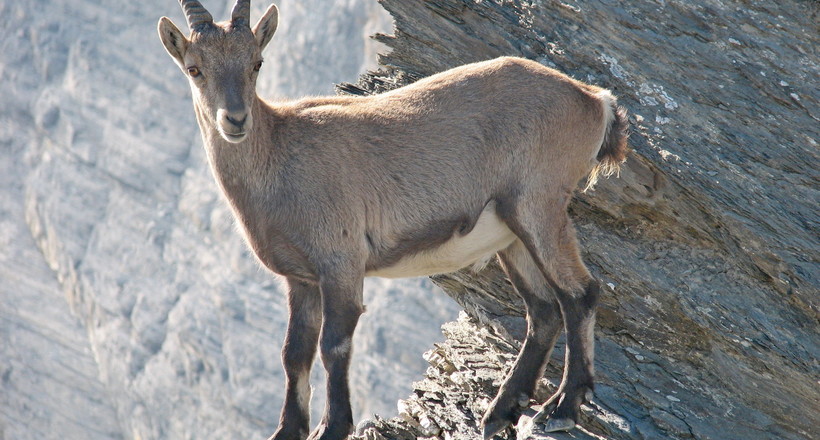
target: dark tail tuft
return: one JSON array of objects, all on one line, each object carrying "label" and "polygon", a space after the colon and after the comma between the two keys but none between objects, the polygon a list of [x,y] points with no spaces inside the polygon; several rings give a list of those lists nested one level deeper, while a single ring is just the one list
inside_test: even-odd
[{"label": "dark tail tuft", "polygon": [[607,177],[618,173],[621,165],[626,159],[627,154],[629,150],[627,144],[629,123],[627,117],[627,112],[625,108],[617,104],[616,98],[611,98],[610,103],[612,114],[605,136],[600,149],[597,155],[598,164],[596,164],[590,173],[584,191],[593,187],[601,175]]}]

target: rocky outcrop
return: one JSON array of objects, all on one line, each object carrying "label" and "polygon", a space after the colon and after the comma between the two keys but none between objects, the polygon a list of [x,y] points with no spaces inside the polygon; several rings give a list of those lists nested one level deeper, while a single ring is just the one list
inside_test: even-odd
[{"label": "rocky outcrop", "polygon": [[[529,417],[537,407],[527,408],[516,431],[502,434],[506,438],[605,438],[798,439],[819,437],[820,417],[818,295],[818,139],[820,135],[817,3],[802,1],[766,2],[669,0],[653,2],[559,1],[381,0],[396,20],[395,35],[377,37],[393,49],[380,60],[387,67],[339,89],[358,94],[382,91],[457,65],[502,55],[520,55],[540,61],[586,81],[613,89],[630,112],[632,152],[618,179],[603,180],[594,191],[578,195],[571,208],[588,265],[605,286],[596,330],[598,383],[593,403],[583,409],[582,429],[569,434],[545,435]],[[416,438],[471,439],[479,437],[478,423],[516,352],[523,327],[520,304],[496,265],[476,274],[466,271],[434,278],[468,313],[445,329],[446,341],[425,354],[431,365],[425,379],[414,384],[411,396],[400,403],[400,417],[362,422],[357,438]],[[557,385],[561,364],[559,346],[539,394],[539,402]]]}]

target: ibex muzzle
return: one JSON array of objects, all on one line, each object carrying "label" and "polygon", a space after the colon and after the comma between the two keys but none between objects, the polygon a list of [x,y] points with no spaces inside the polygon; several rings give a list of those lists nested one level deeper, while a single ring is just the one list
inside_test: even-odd
[{"label": "ibex muzzle", "polygon": [[250,87],[251,92],[256,83],[248,84],[251,78],[245,78],[241,69],[236,69],[241,71],[215,78],[224,86],[224,95],[221,101],[221,105],[217,105],[216,122],[219,132],[226,141],[233,143],[240,143],[246,138],[247,134],[253,127],[253,119],[249,103],[245,98],[245,89]]},{"label": "ibex muzzle", "polygon": [[[237,1],[230,22],[216,23],[198,1],[181,0],[192,33],[188,39],[165,17],[157,27],[164,46],[190,80],[195,109],[209,163],[254,253],[267,268],[288,278],[289,323],[282,358],[287,378],[285,399],[275,439],[339,440],[353,429],[347,377],[353,332],[364,307],[362,300],[363,277],[442,274],[496,256],[526,305],[528,332],[519,357],[482,420],[485,440],[515,423],[520,413],[519,403],[530,399],[561,329],[567,333],[565,374],[548,406],[547,430],[570,430],[578,421],[580,405],[593,393],[594,315],[600,289],[581,260],[567,206],[580,180],[586,177],[589,188],[601,174],[613,174],[626,156],[626,114],[609,91],[579,82],[533,61],[508,57],[457,67],[392,91],[368,97],[321,97],[274,104],[260,99],[255,92],[256,76],[262,63],[261,52],[277,28],[278,12],[272,5],[251,31],[248,1]],[[323,419],[311,433],[309,429],[310,371],[318,346],[327,375],[328,401]]]}]

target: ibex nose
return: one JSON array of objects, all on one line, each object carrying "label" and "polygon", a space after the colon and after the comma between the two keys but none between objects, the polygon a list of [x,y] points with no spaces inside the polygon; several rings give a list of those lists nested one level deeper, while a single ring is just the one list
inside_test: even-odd
[{"label": "ibex nose", "polygon": [[220,109],[217,113],[217,127],[223,138],[229,142],[235,143],[243,141],[248,133],[252,128],[252,114],[244,109],[237,111],[229,111],[226,109]]},{"label": "ibex nose", "polygon": [[237,128],[241,130],[247,120],[247,113],[234,113],[232,114],[226,114],[225,119]]}]

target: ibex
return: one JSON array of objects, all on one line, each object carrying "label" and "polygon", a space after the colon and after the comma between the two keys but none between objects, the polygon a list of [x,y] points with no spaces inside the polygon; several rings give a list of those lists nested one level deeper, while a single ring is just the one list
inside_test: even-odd
[{"label": "ibex", "polygon": [[[278,26],[278,9],[272,4],[251,30],[249,1],[238,0],[228,22],[216,22],[198,0],[180,0],[191,32],[187,39],[167,17],[161,18],[157,27],[164,47],[190,81],[194,108],[211,169],[251,248],[263,265],[288,279],[289,322],[282,357],[286,375],[286,395],[275,439],[344,439],[354,428],[347,380],[353,332],[364,309],[362,294],[364,276],[405,277],[446,273],[496,256],[526,306],[528,332],[519,356],[481,422],[487,440],[517,421],[521,402],[529,401],[563,325],[567,335],[566,359],[562,383],[547,403],[554,408],[546,422],[546,430],[569,430],[577,424],[581,404],[590,398],[593,388],[593,331],[599,286],[581,260],[567,206],[581,178],[591,186],[599,176],[614,173],[626,155],[626,113],[609,91],[577,81],[538,63],[510,56],[461,66],[385,93],[364,97],[317,97],[279,103],[263,101],[254,91],[263,51]],[[327,404],[319,426],[309,432],[310,369],[318,346],[327,375]]]}]

